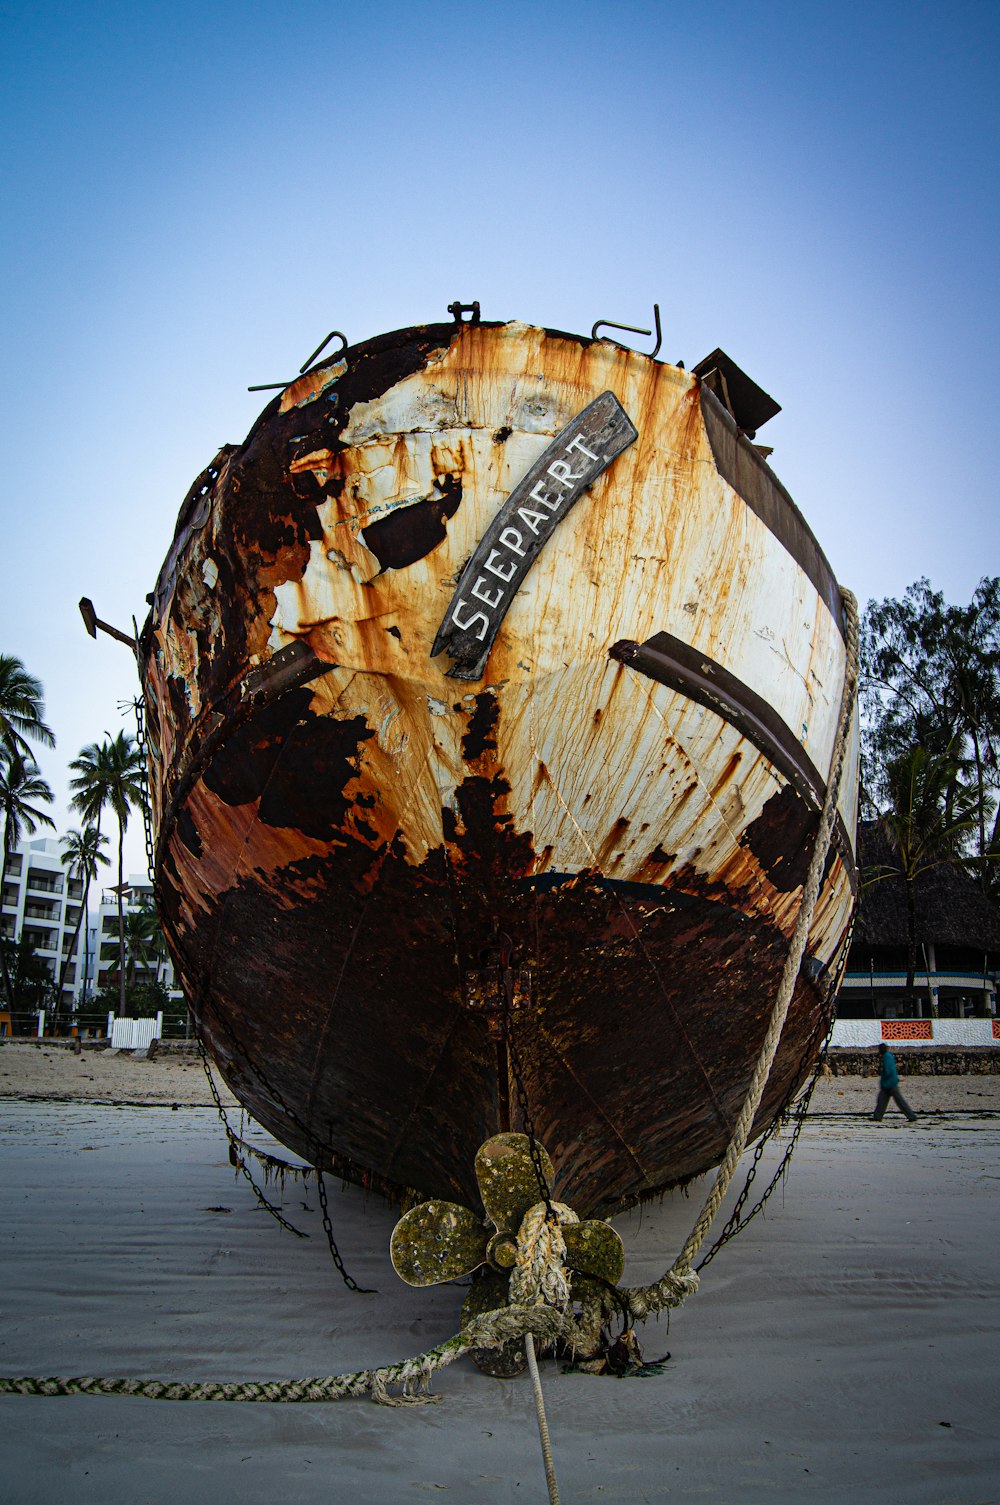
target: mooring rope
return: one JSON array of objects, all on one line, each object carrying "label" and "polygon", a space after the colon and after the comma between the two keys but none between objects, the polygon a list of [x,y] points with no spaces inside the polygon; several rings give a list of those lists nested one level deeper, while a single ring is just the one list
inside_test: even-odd
[{"label": "mooring rope", "polygon": [[[51,1396],[90,1394],[136,1396],[159,1400],[292,1403],[301,1402],[328,1402],[367,1395],[380,1404],[428,1403],[441,1398],[425,1393],[431,1375],[475,1348],[497,1348],[530,1330],[546,1346],[559,1340],[572,1342],[573,1321],[554,1308],[533,1304],[526,1306],[509,1306],[481,1315],[448,1340],[427,1352],[390,1365],[319,1378],[232,1383],[165,1381],[134,1378],[75,1377],[71,1378],[0,1377],[0,1393]],[[392,1387],[402,1388],[399,1397],[390,1393]]]},{"label": "mooring rope", "polygon": [[544,1405],[544,1401],[535,1350],[533,1332],[527,1332],[524,1339],[526,1356],[532,1385],[539,1435],[550,1505],[560,1505],[560,1496],[555,1471],[552,1451]]},{"label": "mooring rope", "polygon": [[640,1320],[667,1307],[676,1307],[698,1289],[699,1278],[692,1265],[723,1200],[747,1142],[775,1058],[804,953],[818,898],[836,817],[843,768],[853,720],[859,669],[858,605],[852,593],[844,590],[846,662],[837,733],[832,754],[826,794],[798,914],[768,1027],[742,1109],[711,1190],[677,1259],[660,1280],[644,1287],[623,1289],[622,1294],[634,1319]]}]

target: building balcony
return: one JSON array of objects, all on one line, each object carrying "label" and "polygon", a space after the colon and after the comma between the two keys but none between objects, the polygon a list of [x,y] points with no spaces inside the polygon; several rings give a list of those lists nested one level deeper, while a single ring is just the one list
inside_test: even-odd
[{"label": "building balcony", "polygon": [[49,924],[58,925],[60,921],[58,906],[33,903],[29,901],[24,907],[24,918]]},{"label": "building balcony", "polygon": [[47,874],[29,870],[27,877],[27,887],[30,891],[57,894],[63,894],[63,880],[61,876]]},{"label": "building balcony", "polygon": [[36,952],[55,955],[57,948],[57,936],[55,932],[45,931],[33,928],[22,927],[22,939],[29,943]]},{"label": "building balcony", "polygon": [[842,1004],[863,1005],[870,1002],[873,1014],[883,1014],[888,1005],[894,1010],[901,1002],[928,1011],[932,1006],[957,1005],[962,1000],[994,1013],[998,975],[991,971],[974,971],[970,969],[915,971],[912,997],[906,993],[906,970],[894,969],[846,972],[841,986],[840,999]]}]

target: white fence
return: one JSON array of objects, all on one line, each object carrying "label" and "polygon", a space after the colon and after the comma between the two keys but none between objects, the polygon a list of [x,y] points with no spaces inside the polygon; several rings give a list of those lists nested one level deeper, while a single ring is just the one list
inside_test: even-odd
[{"label": "white fence", "polygon": [[872,1048],[884,1039],[901,1046],[939,1046],[972,1047],[991,1046],[1000,1048],[1000,1039],[994,1036],[994,1021],[990,1018],[972,1018],[968,1019],[934,1019],[914,1021],[925,1038],[911,1038],[906,1029],[907,1021],[868,1019],[837,1019],[830,1044],[834,1047]]},{"label": "white fence", "polygon": [[134,1018],[116,1017],[113,1013],[108,1015],[108,1035],[113,1049],[148,1049],[153,1039],[160,1039],[162,1030],[162,1013],[158,1013],[155,1018]]}]

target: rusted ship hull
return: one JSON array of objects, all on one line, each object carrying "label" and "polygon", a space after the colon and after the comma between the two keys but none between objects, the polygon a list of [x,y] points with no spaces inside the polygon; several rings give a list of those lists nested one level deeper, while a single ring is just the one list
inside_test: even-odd
[{"label": "rusted ship hull", "polygon": [[[311,1159],[381,1187],[477,1201],[472,1158],[483,1139],[530,1116],[556,1167],[556,1194],[582,1212],[604,1211],[708,1168],[725,1148],[761,1041],[796,916],[835,731],[845,660],[840,593],[814,538],[758,454],[699,378],[603,341],[582,341],[519,325],[454,324],[403,331],[345,351],[281,393],[240,448],[224,451],[188,495],[142,638],[161,910],[174,959],[213,1053],[238,1096],[277,1137]],[[853,901],[854,748],[836,834],[781,1049],[757,1121],[763,1127],[803,1079],[829,1018]],[[578,416],[609,392],[630,434],[610,461]]]}]

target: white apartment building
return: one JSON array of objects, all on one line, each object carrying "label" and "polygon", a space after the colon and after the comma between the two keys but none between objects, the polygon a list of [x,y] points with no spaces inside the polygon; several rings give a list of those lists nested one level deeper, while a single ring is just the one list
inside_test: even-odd
[{"label": "white apartment building", "polygon": [[[118,972],[118,908],[115,890],[104,888],[97,907],[81,924],[75,949],[73,939],[83,898],[83,883],[63,865],[61,841],[53,836],[22,841],[9,857],[3,883],[0,908],[0,933],[7,940],[27,939],[55,982],[64,959],[68,959],[63,988],[63,1003],[70,1009],[84,1009],[97,990],[111,983]],[[172,965],[166,955],[136,968],[136,980],[159,979],[178,1002],[184,996],[176,986]],[[152,897],[152,886],[147,876],[132,874],[129,879],[123,902],[126,912]],[[91,883],[91,900],[98,891],[96,883]]]},{"label": "white apartment building", "polygon": [[[63,960],[69,958],[63,986],[63,1000],[70,1006],[83,993],[87,934],[86,921],[81,925],[75,950],[73,940],[83,897],[83,884],[80,878],[72,876],[62,861],[62,846],[56,838],[44,837],[21,842],[8,859],[0,899],[0,933],[7,940],[29,940],[55,982],[58,978]],[[92,980],[94,968],[92,959],[89,972]]]},{"label": "white apartment building", "polygon": [[[97,989],[111,984],[117,975],[119,956],[119,924],[117,895],[114,889],[105,888],[102,893],[94,933],[96,940],[91,942],[91,950],[97,952]],[[150,965],[136,965],[135,979],[139,982],[155,979],[164,985],[175,1001],[182,1001],[183,995],[175,980],[174,969],[166,951],[159,959],[150,958]],[[146,874],[129,874],[124,895],[124,909],[126,913],[140,907],[153,899],[153,885]]]}]

